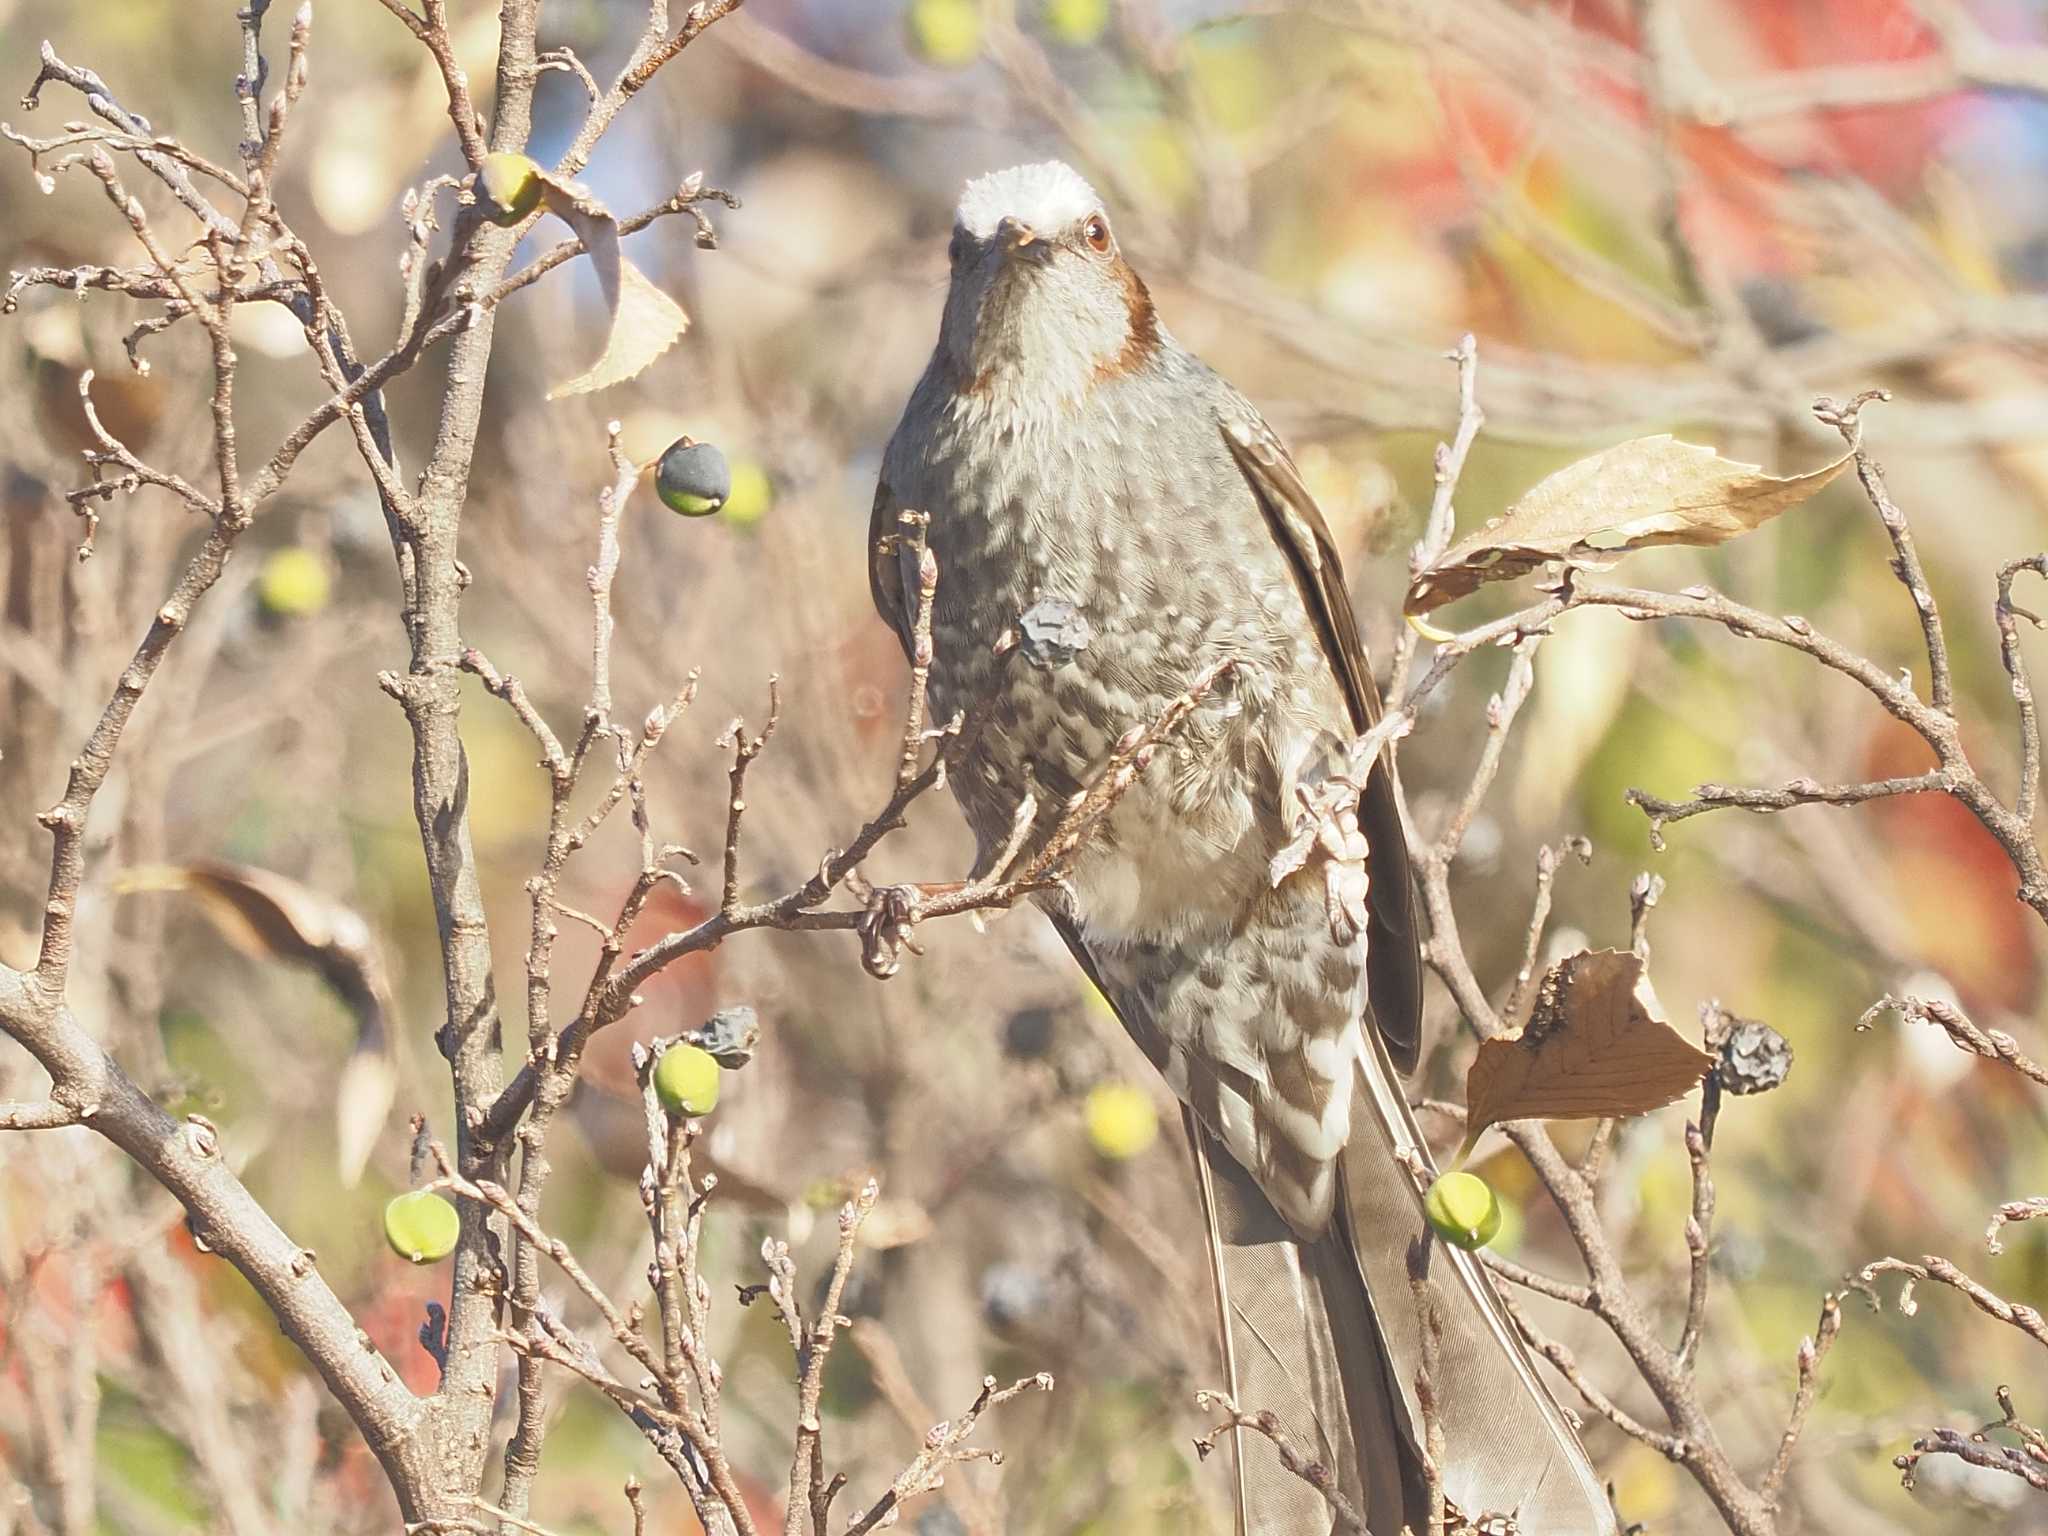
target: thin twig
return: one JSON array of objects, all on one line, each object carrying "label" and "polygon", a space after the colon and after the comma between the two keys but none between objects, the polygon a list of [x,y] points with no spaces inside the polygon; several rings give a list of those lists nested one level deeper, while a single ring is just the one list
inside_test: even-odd
[{"label": "thin twig", "polygon": [[1194,1442],[1197,1454],[1204,1459],[1213,1452],[1221,1435],[1230,1430],[1248,1430],[1266,1437],[1274,1446],[1283,1469],[1318,1491],[1329,1505],[1335,1530],[1351,1536],[1369,1536],[1363,1520],[1335,1479],[1330,1468],[1295,1442],[1271,1411],[1246,1412],[1226,1393],[1205,1389],[1196,1394],[1197,1405],[1205,1412],[1222,1415],[1220,1422]]},{"label": "thin twig", "polygon": [[975,1460],[1000,1465],[1003,1453],[966,1444],[983,1413],[1031,1390],[1052,1391],[1055,1379],[1048,1373],[1039,1373],[999,1388],[996,1377],[985,1377],[975,1401],[957,1418],[932,1426],[915,1458],[876,1502],[848,1525],[845,1536],[861,1536],[891,1523],[907,1500],[940,1488],[946,1467]]},{"label": "thin twig", "polygon": [[1975,1055],[2000,1061],[2034,1082],[2048,1088],[2048,1069],[2019,1050],[2016,1041],[2004,1031],[1980,1029],[1957,1007],[1940,999],[1886,994],[1866,1009],[1857,1022],[1858,1032],[1867,1031],[1881,1012],[1894,1011],[1907,1023],[1931,1023],[1941,1028],[1958,1048]]},{"label": "thin twig", "polygon": [[1826,1294],[1815,1333],[1802,1339],[1797,1354],[1797,1385],[1792,1407],[1775,1456],[1759,1487],[1766,1505],[1776,1510],[1797,1443],[1818,1394],[1820,1367],[1839,1332],[1842,1316],[1839,1294]]},{"label": "thin twig", "polygon": [[1917,1263],[1886,1257],[1865,1265],[1859,1273],[1860,1280],[1869,1285],[1880,1274],[1897,1273],[1908,1276],[1897,1297],[1900,1311],[1911,1317],[1919,1306],[1913,1290],[1917,1282],[1932,1281],[1960,1292],[1981,1312],[2012,1327],[2038,1343],[2048,1347],[2048,1323],[2037,1309],[2022,1303],[2008,1302],[1965,1274],[1949,1260],[1936,1255],[1926,1255]]}]

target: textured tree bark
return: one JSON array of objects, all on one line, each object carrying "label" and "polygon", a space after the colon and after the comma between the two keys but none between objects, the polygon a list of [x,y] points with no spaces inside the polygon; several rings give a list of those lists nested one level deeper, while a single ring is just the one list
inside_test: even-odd
[{"label": "textured tree bark", "polygon": [[[389,684],[403,706],[414,740],[413,792],[442,948],[446,1016],[436,1038],[452,1069],[455,1143],[460,1170],[469,1179],[504,1180],[507,1148],[482,1143],[476,1128],[503,1085],[499,1014],[493,981],[489,931],[469,828],[468,768],[460,734],[460,601],[468,577],[458,558],[460,530],[481,417],[496,311],[488,306],[454,339],[448,358],[434,445],[417,494],[405,508],[385,502],[406,599],[404,614],[411,652],[407,673]],[[483,1208],[464,1200],[462,1233],[454,1262],[443,1379],[426,1412],[431,1455],[428,1514],[459,1515],[458,1500],[480,1486],[489,1447],[500,1354],[495,1338],[498,1291],[491,1224]],[[531,124],[538,0],[504,0],[491,150],[523,150]],[[452,286],[488,290],[506,274],[517,233],[470,218],[449,260],[458,268]]]}]

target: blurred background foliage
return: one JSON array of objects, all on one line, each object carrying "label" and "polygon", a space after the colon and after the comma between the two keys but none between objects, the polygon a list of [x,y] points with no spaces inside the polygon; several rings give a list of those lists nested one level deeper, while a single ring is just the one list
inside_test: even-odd
[{"label": "blurred background foliage", "polygon": [[[608,137],[586,180],[621,213],[658,201],[693,170],[741,197],[706,251],[673,219],[632,240],[631,257],[691,311],[692,332],[637,382],[588,400],[543,401],[590,353],[598,296],[579,265],[512,299],[501,319],[466,544],[468,636],[562,724],[587,687],[586,568],[609,416],[641,460],[684,432],[722,444],[749,490],[715,520],[674,518],[644,488],[627,510],[615,669],[620,699],[656,703],[694,666],[703,688],[650,781],[661,835],[715,850],[724,815],[717,731],[782,676],[783,728],[753,779],[749,881],[763,889],[800,878],[883,799],[904,686],[895,642],[869,611],[862,540],[880,449],[935,337],[951,204],[965,176],[1054,154],[1090,175],[1171,328],[1256,398],[1293,443],[1345,546],[1364,622],[1384,657],[1455,387],[1443,350],[1474,330],[1488,422],[1459,491],[1466,526],[1591,447],[1665,429],[1788,473],[1822,461],[1812,396],[1890,386],[1867,428],[1948,610],[1967,734],[1989,762],[2015,738],[1991,613],[1992,572],[2048,528],[2048,16],[2030,0],[1328,0],[754,0],[661,76]],[[1770,647],[1582,611],[1540,651],[1536,695],[1460,867],[1461,926],[1483,980],[1504,990],[1518,963],[1537,846],[1583,831],[1596,856],[1560,875],[1555,949],[1626,942],[1628,879],[1647,866],[1670,882],[1651,927],[1655,985],[1678,1021],[1708,998],[1776,1026],[1798,1053],[1788,1085],[1721,1118],[1717,1292],[1705,1354],[1717,1414],[1737,1454],[1766,1461],[1822,1291],[1879,1254],[1947,1253],[2015,1301],[2048,1296],[2048,1233],[2017,1227],[1996,1261],[1977,1242],[1993,1204],[2048,1187],[2041,1098],[1922,1027],[1852,1027],[1882,991],[1942,994],[2038,1047],[2042,946],[2001,855],[1962,808],[1936,797],[1676,826],[1659,855],[1623,789],[1919,772],[1919,744],[1847,683]],[[925,930],[930,955],[876,986],[841,939],[755,934],[662,976],[629,1027],[645,1038],[748,1001],[768,1034],[714,1117],[710,1271],[750,1282],[761,1236],[789,1230],[816,1273],[835,1201],[872,1170],[887,1200],[847,1309],[892,1338],[918,1400],[885,1389],[857,1350],[833,1356],[828,1446],[864,1503],[987,1372],[1052,1370],[1061,1385],[986,1426],[1008,1467],[961,1469],[914,1529],[1119,1534],[1217,1529],[1221,1471],[1195,1463],[1193,1391],[1216,1377],[1194,1206],[1169,1099],[1034,914]],[[414,1334],[446,1280],[386,1252],[376,1213],[409,1178],[404,1111],[445,1115],[434,922],[408,799],[408,739],[375,674],[405,655],[382,520],[346,444],[330,433],[254,533],[145,708],[103,820],[75,994],[147,1087],[219,1123],[245,1176],[417,1387],[435,1378]],[[396,1518],[374,1466],[232,1272],[197,1258],[167,1205],[84,1130],[0,1137],[0,1491],[59,1528],[45,1449],[68,1414],[96,1404],[95,1527],[113,1533],[240,1528],[207,1498],[196,1422],[136,1288],[168,1285],[214,1341],[215,1401],[300,1529],[382,1531]],[[113,430],[175,469],[204,462],[203,349],[191,326],[122,357],[137,311],[42,290],[1,325],[0,954],[19,963],[47,871],[34,822],[196,526],[158,495],[114,504],[89,564],[73,561],[81,368]],[[1943,1292],[1904,1315],[1851,1309],[1788,1495],[1788,1528],[1840,1532],[2048,1531],[2048,1500],[1942,1461],[1903,1493],[1889,1459],[1930,1424],[1989,1420],[1998,1381],[2048,1412],[2016,1337]],[[460,167],[432,62],[369,0],[323,0],[279,195],[363,339],[392,333],[403,189]],[[335,1102],[354,1021],[314,976],[235,952],[179,897],[111,894],[119,869],[210,857],[292,876],[365,917],[395,985],[396,1105],[357,1184],[339,1178]],[[238,38],[230,0],[0,1],[8,91],[27,87],[41,38],[197,150],[233,160]],[[1852,481],[1724,551],[1640,556],[1644,583],[1709,581],[1901,668],[1925,659],[1871,510]],[[643,1261],[626,1026],[595,1049],[546,1212],[600,1279],[625,1284]],[[547,797],[530,741],[504,706],[473,689],[463,719],[503,997],[513,997]],[[631,1426],[566,1383],[534,1511],[554,1531],[619,1531],[629,1470],[657,1489],[653,1531],[696,1529]],[[1678,1108],[1628,1127],[1606,1199],[1632,1274],[1682,1312],[1687,1179]],[[23,154],[0,158],[0,222],[11,268],[125,260],[129,236],[82,177],[41,194]],[[728,1443],[771,1512],[792,1411],[785,1340],[722,1297]],[[243,438],[270,442],[322,394],[295,323],[238,309]],[[1436,704],[1402,760],[1425,822],[1468,771],[1502,658],[1477,658]],[[1626,1517],[1659,1534],[1718,1528],[1681,1472],[1595,1418],[1586,1435]],[[625,0],[552,0],[542,35],[607,75],[640,25]],[[1570,1249],[1515,1153],[1482,1164],[1515,1205],[1505,1246],[1560,1273]],[[944,878],[969,856],[952,808],[933,800],[874,873]],[[572,902],[605,912],[630,885],[638,852],[616,828],[575,867]],[[1541,1313],[1596,1379],[1652,1423],[1655,1405],[1581,1317]],[[544,77],[534,154],[566,147],[584,106],[573,75]],[[453,0],[469,78],[488,92],[496,8]],[[417,464],[433,421],[427,371],[392,392],[402,451]],[[1470,1043],[1437,995],[1426,1089],[1452,1089]],[[567,923],[554,966],[571,990],[594,945]],[[646,939],[702,913],[679,897],[647,914]],[[5,1048],[0,1096],[30,1095],[33,1072]],[[15,126],[44,134],[78,107],[54,101]]]}]

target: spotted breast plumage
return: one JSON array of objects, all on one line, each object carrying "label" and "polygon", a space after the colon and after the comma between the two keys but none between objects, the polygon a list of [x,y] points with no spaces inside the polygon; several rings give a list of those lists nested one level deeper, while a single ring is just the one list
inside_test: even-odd
[{"label": "spotted breast plumage", "polygon": [[[1499,1510],[1550,1536],[1611,1531],[1611,1515],[1575,1438],[1468,1256],[1428,1245],[1413,1187],[1395,1155],[1422,1147],[1397,1079],[1417,1051],[1419,971],[1405,851],[1387,772],[1375,770],[1358,811],[1369,854],[1369,932],[1355,935],[1333,920],[1313,871],[1270,877],[1307,789],[1339,773],[1378,705],[1332,540],[1288,453],[1241,394],[1176,342],[1119,249],[1096,194],[1068,167],[1052,163],[984,176],[965,190],[952,236],[952,275],[938,345],[885,454],[869,541],[876,607],[910,644],[916,555],[895,533],[902,510],[923,512],[940,575],[932,616],[931,704],[977,721],[950,782],[984,851],[1002,845],[1027,794],[1051,816],[1097,770],[1128,728],[1150,722],[1216,663],[1231,664],[1074,858],[1065,890],[1042,903],[1071,950],[1187,1107],[1219,1300],[1224,1370],[1244,1406],[1271,1408],[1326,1457],[1378,1536],[1416,1518],[1422,1488],[1413,1383],[1418,1343],[1406,1265],[1420,1252],[1443,1299],[1449,1408],[1471,1443],[1452,1437],[1445,1487],[1465,1511]],[[1276,1533],[1330,1528],[1320,1494],[1243,1447],[1235,1496],[1240,1529]]]}]

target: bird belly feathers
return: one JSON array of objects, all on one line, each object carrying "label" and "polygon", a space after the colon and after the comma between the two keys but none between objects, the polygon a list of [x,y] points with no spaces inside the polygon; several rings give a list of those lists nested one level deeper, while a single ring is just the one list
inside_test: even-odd
[{"label": "bird belly feathers", "polygon": [[[939,562],[930,686],[935,717],[967,710],[979,723],[951,782],[984,851],[1003,845],[1024,796],[1035,797],[1041,834],[1100,768],[1126,730],[1153,722],[1207,668],[1227,659],[1235,668],[1183,721],[1074,859],[1058,910],[1077,932],[1126,1021],[1180,1096],[1255,1176],[1296,1230],[1313,1236],[1329,1222],[1333,1163],[1346,1142],[1363,1004],[1364,945],[1332,938],[1314,874],[1270,883],[1270,860],[1291,834],[1292,785],[1317,754],[1350,737],[1344,704],[1299,590],[1218,430],[1195,436],[1203,451],[1161,460],[1151,447],[1169,427],[1137,392],[1093,415],[1110,438],[1052,457],[1027,420],[1005,423],[935,405],[914,457],[893,443],[883,473],[896,504],[929,514],[928,542]],[[1062,617],[1063,646],[1032,645],[1019,635],[1050,610]]]}]

